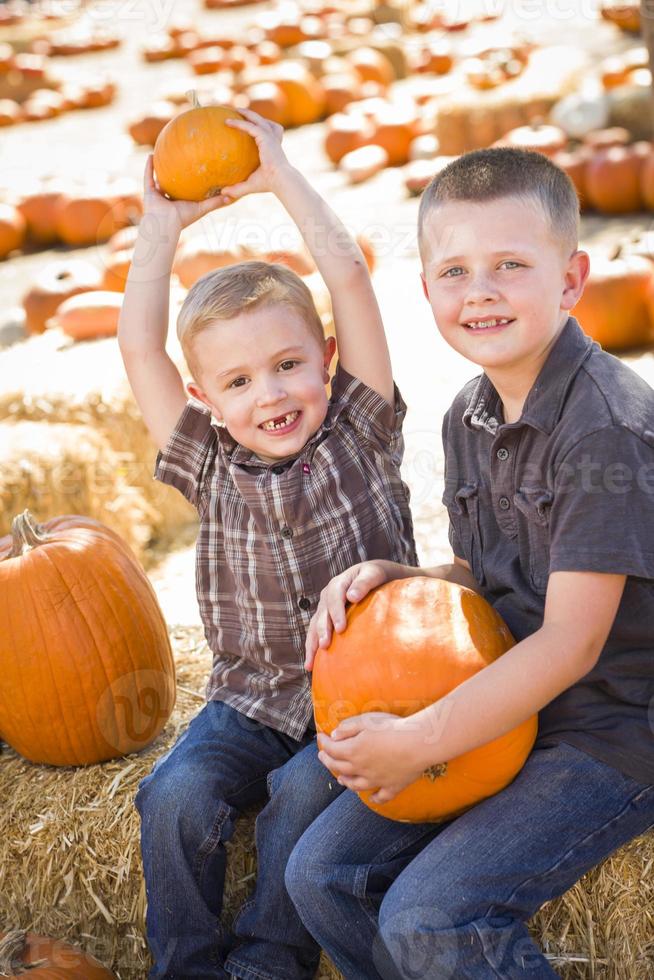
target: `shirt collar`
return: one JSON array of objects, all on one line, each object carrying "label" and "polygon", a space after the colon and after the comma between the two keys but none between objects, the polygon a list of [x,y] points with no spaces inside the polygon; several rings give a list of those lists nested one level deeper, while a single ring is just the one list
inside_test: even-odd
[{"label": "shirt collar", "polygon": [[[569,388],[583,363],[597,345],[583,333],[576,319],[569,317],[550,352],[524,403],[520,423],[528,424],[547,434],[551,433],[560,419]],[[500,398],[489,378],[482,373],[463,414],[463,423],[470,429],[485,430],[494,435],[502,423]]]}]

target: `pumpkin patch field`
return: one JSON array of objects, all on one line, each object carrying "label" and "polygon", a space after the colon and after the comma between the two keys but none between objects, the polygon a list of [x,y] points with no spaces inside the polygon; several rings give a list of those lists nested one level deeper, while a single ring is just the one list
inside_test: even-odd
[{"label": "pumpkin patch field", "polygon": [[[420,195],[434,175],[462,152],[491,145],[514,145],[541,151],[569,173],[581,200],[581,245],[591,253],[591,278],[575,312],[587,333],[654,385],[654,141],[650,64],[637,5],[608,0],[534,6],[499,0],[52,0],[10,0],[0,5],[0,763],[0,975],[17,976],[30,959],[43,977],[60,962],[70,976],[145,980],[151,962],[145,938],[145,895],[134,797],[139,782],[170,748],[202,706],[212,660],[198,619],[194,569],[195,511],[176,490],[152,479],[156,450],[130,391],[115,335],[143,205],[143,172],[151,151],[160,183],[171,198],[203,198],[258,166],[253,143],[234,128],[216,160],[216,142],[224,117],[251,108],[285,127],[284,149],[356,235],[369,266],[385,322],[395,377],[406,403],[404,478],[409,486],[420,561],[427,566],[449,560],[440,431],[442,415],[473,370],[440,339],[421,291],[416,231]],[[654,838],[647,834],[621,849],[559,899],[545,905],[528,924],[556,972],[567,980],[650,980],[654,973]],[[167,352],[186,380],[190,376],[174,329],[187,290],[207,271],[251,259],[283,262],[305,279],[327,332],[334,332],[329,296],[309,252],[280,203],[269,194],[251,196],[205,216],[183,233],[174,257]],[[248,896],[256,874],[253,811],[249,811],[229,843],[225,921]],[[529,725],[518,736],[509,771],[518,769],[534,735]],[[319,980],[341,977],[323,956]],[[492,770],[492,793],[510,775]],[[505,636],[492,657],[512,644]]]}]

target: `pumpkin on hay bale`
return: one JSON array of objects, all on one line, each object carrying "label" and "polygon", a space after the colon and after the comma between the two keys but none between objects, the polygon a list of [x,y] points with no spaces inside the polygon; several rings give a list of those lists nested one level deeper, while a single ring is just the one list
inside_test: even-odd
[{"label": "pumpkin on hay bale", "polygon": [[147,746],[164,727],[175,701],[175,680],[173,659],[164,618],[150,582],[124,540],[100,522],[78,515],[61,515],[39,525],[27,510],[13,519],[10,535],[0,539],[0,619],[2,623],[0,697],[0,737],[30,761],[58,766],[85,765],[119,757]]}]

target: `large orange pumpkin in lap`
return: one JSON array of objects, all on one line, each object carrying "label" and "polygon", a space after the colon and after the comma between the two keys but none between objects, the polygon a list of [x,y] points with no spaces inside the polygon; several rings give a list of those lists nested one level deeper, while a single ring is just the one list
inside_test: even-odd
[{"label": "large orange pumpkin in lap", "polygon": [[154,167],[160,189],[173,199],[200,201],[217,194],[222,188],[244,181],[260,164],[256,143],[251,136],[225,124],[227,119],[243,119],[239,112],[226,106],[212,105],[193,108],[174,117],[163,129],[157,138],[154,149]]},{"label": "large orange pumpkin in lap", "polygon": [[[330,734],[344,718],[375,711],[384,711],[406,717],[432,704],[505,653],[515,643],[503,621],[486,600],[469,589],[436,578],[414,577],[387,583],[369,594],[363,601],[349,607],[345,632],[335,635],[328,649],[318,651],[313,670],[313,697],[317,731]],[[537,717],[531,717],[513,730],[487,744],[430,769],[386,804],[372,804],[369,791],[359,794],[364,803],[385,817],[412,822],[446,820],[501,790],[516,776],[531,750],[537,731]]]}]

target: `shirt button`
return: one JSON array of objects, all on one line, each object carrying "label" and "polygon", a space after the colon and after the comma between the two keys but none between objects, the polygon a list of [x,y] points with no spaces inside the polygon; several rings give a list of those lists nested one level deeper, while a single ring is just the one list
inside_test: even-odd
[{"label": "shirt button", "polygon": [[311,607],[311,602],[309,598],[303,596],[299,598],[298,604],[299,608],[304,611],[308,611]]},{"label": "shirt button", "polygon": [[498,501],[500,509],[505,511],[510,508],[510,499],[505,496],[501,496]]},{"label": "shirt button", "polygon": [[293,530],[287,526],[283,526],[281,529],[281,533],[282,537],[289,539],[293,537]]},{"label": "shirt button", "polygon": [[509,457],[509,452],[506,448],[502,447],[497,450],[496,457],[501,461],[506,461]]},{"label": "shirt button", "polygon": [[282,474],[284,471],[284,466],[273,466],[272,469],[273,474],[278,475]]}]

